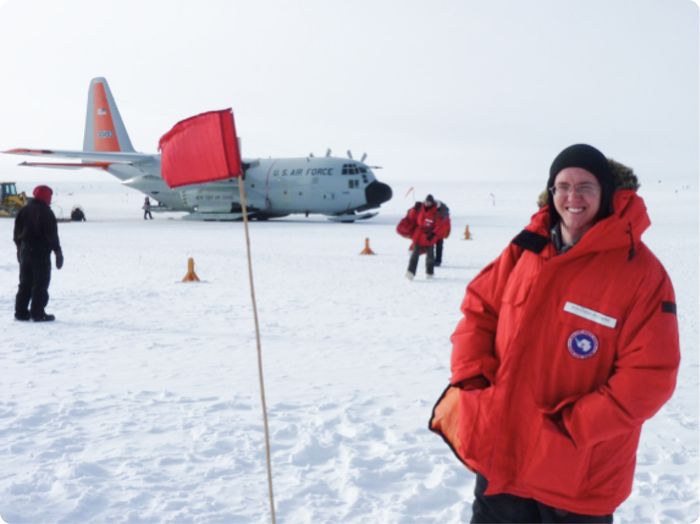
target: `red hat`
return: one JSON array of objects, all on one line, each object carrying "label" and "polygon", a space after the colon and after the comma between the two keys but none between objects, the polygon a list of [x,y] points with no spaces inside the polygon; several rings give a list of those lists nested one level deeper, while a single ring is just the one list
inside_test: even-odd
[{"label": "red hat", "polygon": [[53,191],[50,187],[44,185],[40,185],[33,190],[33,194],[34,198],[43,202],[48,205],[50,205]]}]

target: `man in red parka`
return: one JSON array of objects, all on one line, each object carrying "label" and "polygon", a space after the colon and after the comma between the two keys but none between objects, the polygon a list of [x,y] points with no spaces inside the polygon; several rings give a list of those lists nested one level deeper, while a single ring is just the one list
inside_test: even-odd
[{"label": "man in red parka", "polygon": [[413,247],[406,275],[410,281],[415,277],[419,257],[422,253],[426,255],[426,278],[431,279],[434,274],[434,252],[433,247],[443,233],[443,227],[442,220],[438,212],[438,207],[432,195],[428,194],[416,217],[416,226],[412,236],[413,243]]},{"label": "man in red parka", "polygon": [[612,514],[631,492],[637,447],[643,422],[653,416],[673,393],[680,359],[675,299],[672,284],[664,268],[640,238],[650,223],[643,200],[631,189],[617,189],[607,158],[590,145],[578,144],[564,149],[552,162],[548,183],[548,204],[532,217],[530,224],[468,286],[461,308],[464,315],[452,336],[451,381],[433,410],[430,428],[442,436],[465,465],[477,474],[472,522],[612,522]]}]

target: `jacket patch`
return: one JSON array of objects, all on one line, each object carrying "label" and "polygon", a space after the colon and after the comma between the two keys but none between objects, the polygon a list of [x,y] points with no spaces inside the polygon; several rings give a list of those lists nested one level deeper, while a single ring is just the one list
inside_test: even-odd
[{"label": "jacket patch", "polygon": [[570,335],[567,342],[567,346],[570,353],[573,357],[580,359],[586,359],[591,357],[596,354],[599,344],[597,337],[589,331],[585,330],[577,330]]},{"label": "jacket patch", "polygon": [[564,311],[610,328],[615,328],[617,321],[617,319],[596,311],[574,303],[567,301],[564,306]]},{"label": "jacket patch", "polygon": [[540,253],[546,246],[550,240],[549,238],[523,229],[512,241],[512,243],[535,253]]},{"label": "jacket patch", "polygon": [[676,305],[674,302],[666,301],[662,301],[661,308],[662,308],[662,312],[667,313],[676,314]]}]

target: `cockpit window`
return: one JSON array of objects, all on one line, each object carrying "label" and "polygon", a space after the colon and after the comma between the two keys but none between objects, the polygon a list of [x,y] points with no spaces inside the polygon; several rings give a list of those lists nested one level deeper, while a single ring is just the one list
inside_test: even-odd
[{"label": "cockpit window", "polygon": [[358,166],[354,164],[343,164],[342,170],[342,174],[344,175],[353,174],[357,174],[362,173],[364,168],[358,168]]}]

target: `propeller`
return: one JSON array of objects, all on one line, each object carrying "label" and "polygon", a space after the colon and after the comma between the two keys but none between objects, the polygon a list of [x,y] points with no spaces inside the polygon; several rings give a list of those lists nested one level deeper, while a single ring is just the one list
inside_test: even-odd
[{"label": "propeller", "polygon": [[361,158],[360,162],[361,162],[365,163],[364,162],[367,157],[367,153],[363,153],[362,157]]},{"label": "propeller", "polygon": [[328,157],[331,155],[331,149],[329,148],[327,148],[325,156]]},{"label": "propeller", "polygon": [[352,155],[351,150],[347,150],[347,155],[349,159],[353,160],[353,159]]}]

